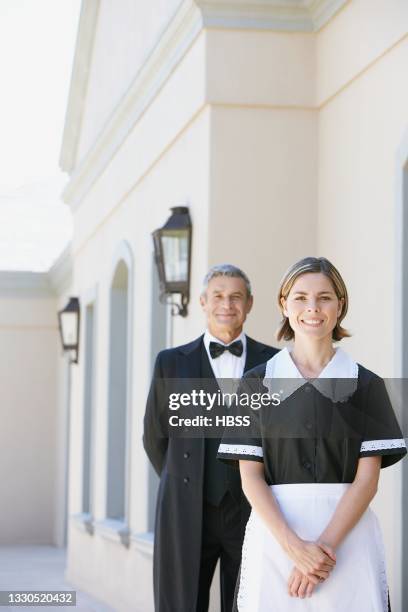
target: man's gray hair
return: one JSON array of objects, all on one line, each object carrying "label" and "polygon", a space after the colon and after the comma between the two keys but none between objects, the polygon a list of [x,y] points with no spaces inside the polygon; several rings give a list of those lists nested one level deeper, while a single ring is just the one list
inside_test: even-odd
[{"label": "man's gray hair", "polygon": [[236,278],[240,278],[244,281],[247,291],[248,297],[252,295],[252,291],[251,286],[249,279],[245,273],[239,268],[233,265],[229,264],[220,264],[210,268],[205,277],[203,283],[203,289],[202,293],[204,294],[208,287],[209,282],[214,278],[222,276]]}]

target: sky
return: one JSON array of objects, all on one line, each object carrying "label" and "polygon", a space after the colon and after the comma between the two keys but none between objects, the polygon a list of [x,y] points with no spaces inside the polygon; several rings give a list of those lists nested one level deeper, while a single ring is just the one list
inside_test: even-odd
[{"label": "sky", "polygon": [[61,193],[69,178],[59,170],[59,161],[80,9],[80,0],[0,0],[0,63],[1,85],[0,108],[0,270],[48,271],[72,237],[72,217],[69,207],[62,202]]}]

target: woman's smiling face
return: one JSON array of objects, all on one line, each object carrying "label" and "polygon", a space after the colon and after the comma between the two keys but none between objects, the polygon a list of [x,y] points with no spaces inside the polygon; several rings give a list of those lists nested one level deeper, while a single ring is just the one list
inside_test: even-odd
[{"label": "woman's smiling face", "polygon": [[320,339],[331,335],[342,309],[343,299],[339,300],[329,279],[324,273],[305,273],[298,277],[294,283],[286,299],[282,297],[281,302],[284,315],[288,317],[290,325],[296,335],[301,335]]}]

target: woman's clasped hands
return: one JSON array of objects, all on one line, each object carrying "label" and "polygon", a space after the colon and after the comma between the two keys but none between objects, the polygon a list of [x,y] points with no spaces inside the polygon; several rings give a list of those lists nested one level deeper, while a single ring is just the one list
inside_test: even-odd
[{"label": "woman's clasped hands", "polygon": [[290,575],[288,581],[288,592],[290,596],[303,598],[311,596],[316,585],[323,582],[328,578],[336,563],[336,555],[334,549],[325,543],[320,541],[314,542],[304,541],[299,538],[295,543],[292,542],[287,551],[295,566]]}]

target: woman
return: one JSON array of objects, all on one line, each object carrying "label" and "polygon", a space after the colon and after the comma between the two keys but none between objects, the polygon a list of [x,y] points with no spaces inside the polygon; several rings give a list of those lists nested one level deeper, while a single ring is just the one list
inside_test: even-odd
[{"label": "woman", "polygon": [[[277,339],[294,340],[292,349],[285,348],[262,366],[257,367],[245,376],[240,392],[259,399],[261,390],[281,399],[279,405],[264,405],[258,410],[251,410],[251,432],[243,437],[231,428],[224,436],[218,455],[222,460],[239,462],[243,489],[252,507],[252,513],[247,525],[242,554],[241,574],[237,587],[237,609],[241,612],[288,612],[292,611],[327,612],[386,612],[389,604],[382,541],[377,519],[368,506],[376,493],[380,468],[391,465],[406,455],[406,446],[392,408],[382,379],[354,361],[343,350],[332,345],[350,334],[340,325],[348,309],[348,297],[344,282],[336,268],[325,258],[306,258],[295,264],[286,274],[281,284],[278,301],[283,317]],[[244,411],[239,401],[237,410]]]}]

